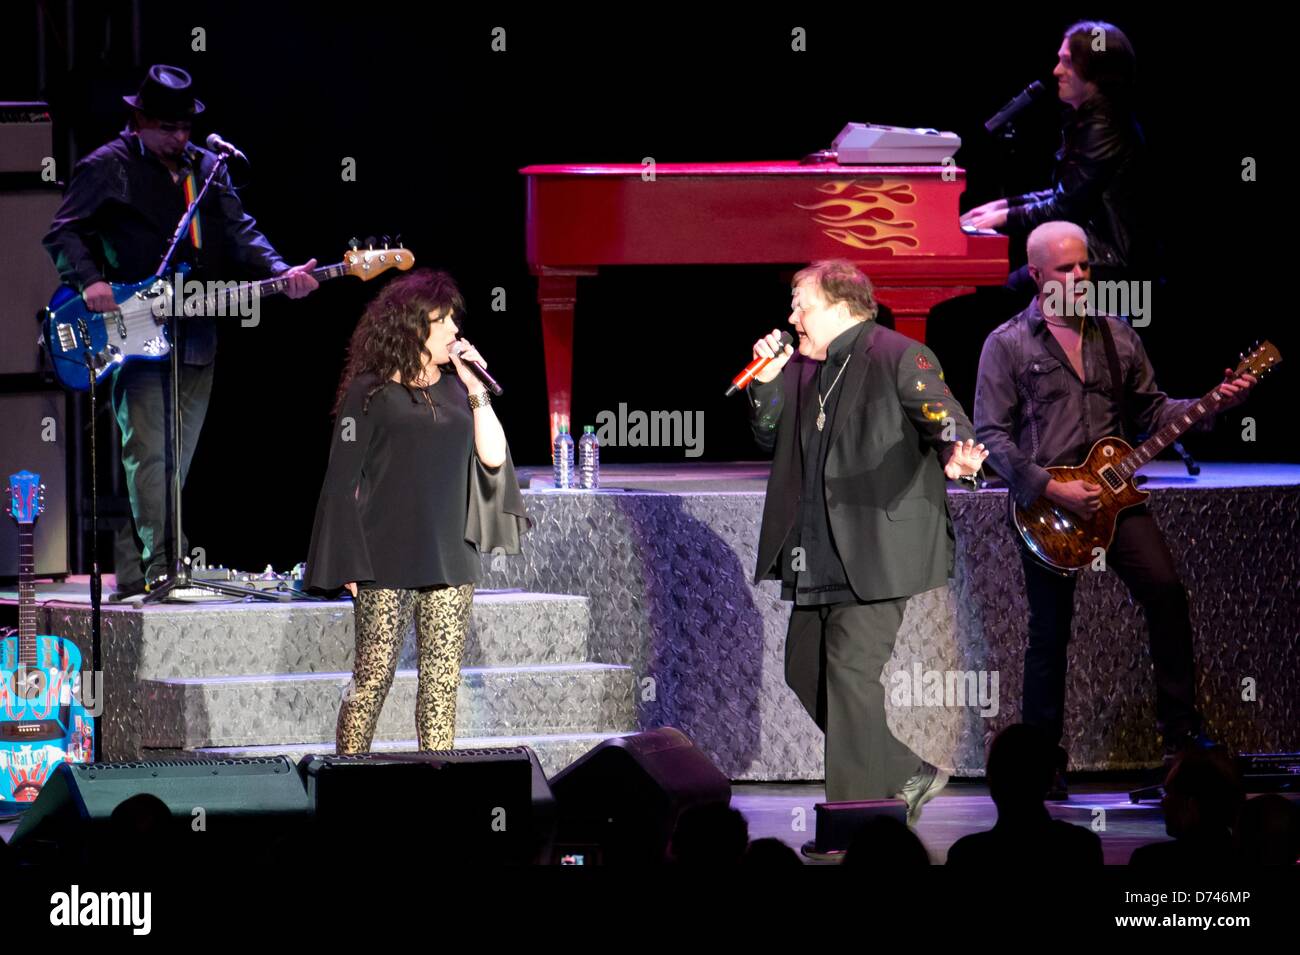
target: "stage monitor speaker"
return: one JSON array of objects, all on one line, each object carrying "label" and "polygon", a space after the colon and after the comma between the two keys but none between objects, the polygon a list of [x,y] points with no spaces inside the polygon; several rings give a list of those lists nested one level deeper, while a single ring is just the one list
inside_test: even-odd
[{"label": "stage monitor speaker", "polygon": [[289,758],[281,757],[81,764],[59,763],[18,825],[9,846],[20,862],[33,865],[66,866],[191,867],[209,864],[266,864],[290,858],[298,845],[308,842],[309,804],[300,778]]},{"label": "stage monitor speaker", "polygon": [[43,370],[39,343],[42,327],[36,318],[60,284],[59,275],[41,242],[61,202],[61,194],[55,189],[23,189],[15,191],[0,190],[0,221],[3,225],[3,235],[0,240],[0,339],[5,344],[0,350],[0,374],[34,374]]},{"label": "stage monitor speaker", "polygon": [[37,518],[34,530],[35,572],[38,577],[68,574],[68,546],[69,526],[66,463],[69,443],[65,422],[66,397],[63,391],[30,391],[0,394],[0,480],[3,484],[6,516],[0,520],[0,578],[15,578],[18,573],[18,528],[9,511],[9,476],[24,470],[39,474],[45,488],[43,513]]},{"label": "stage monitor speaker", "polygon": [[372,865],[378,860],[391,860],[406,866],[413,857],[425,864],[452,868],[468,865],[549,863],[555,828],[554,799],[536,756],[527,746],[487,749],[305,756],[299,766],[320,838],[317,845],[329,854],[326,861],[347,860],[347,864]]},{"label": "stage monitor speaker", "polygon": [[1300,793],[1300,752],[1279,752],[1275,753],[1260,753],[1238,754],[1236,764],[1246,792],[1251,793]]},{"label": "stage monitor speaker", "polygon": [[680,730],[668,727],[604,741],[550,780],[558,809],[557,853],[570,857],[583,857],[583,861],[607,864],[655,864],[662,862],[679,815],[687,808],[715,803],[730,804],[731,782]]},{"label": "stage monitor speaker", "polygon": [[820,853],[842,853],[846,851],[858,830],[871,819],[881,816],[892,818],[906,826],[907,818],[907,802],[897,799],[886,800],[821,803],[814,804],[816,825],[815,850]]}]

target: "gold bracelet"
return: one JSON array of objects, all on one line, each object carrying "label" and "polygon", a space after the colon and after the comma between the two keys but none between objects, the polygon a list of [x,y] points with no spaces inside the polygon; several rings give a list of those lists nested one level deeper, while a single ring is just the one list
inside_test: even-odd
[{"label": "gold bracelet", "polygon": [[472,409],[491,405],[491,397],[489,392],[484,391],[479,393],[469,395],[469,404]]}]

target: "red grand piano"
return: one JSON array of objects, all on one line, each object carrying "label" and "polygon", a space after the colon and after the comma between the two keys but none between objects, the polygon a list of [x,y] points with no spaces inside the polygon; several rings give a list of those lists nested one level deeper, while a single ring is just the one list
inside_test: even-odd
[{"label": "red grand piano", "polygon": [[640,165],[537,165],[520,170],[527,180],[527,258],[532,273],[538,276],[552,437],[559,415],[569,416],[572,378],[572,347],[577,278],[595,275],[600,265],[717,264],[770,264],[801,266],[818,259],[845,258],[856,262],[876,285],[879,300],[893,311],[898,331],[924,341],[926,316],[932,306],[982,285],[1002,285],[1008,274],[1007,240],[1004,236],[964,233],[959,224],[959,198],[964,189],[965,171],[951,165],[842,166],[832,163],[806,165],[788,161],[709,164],[657,164],[652,171]]}]

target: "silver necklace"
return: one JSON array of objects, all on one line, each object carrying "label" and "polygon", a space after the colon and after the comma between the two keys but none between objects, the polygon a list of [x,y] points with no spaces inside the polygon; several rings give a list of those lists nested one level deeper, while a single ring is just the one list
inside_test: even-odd
[{"label": "silver necklace", "polygon": [[851,357],[851,355],[846,360],[827,392],[824,399],[818,390],[819,413],[816,419],[816,427],[819,432],[823,430],[826,418],[824,407],[825,401],[830,395],[846,368]]}]

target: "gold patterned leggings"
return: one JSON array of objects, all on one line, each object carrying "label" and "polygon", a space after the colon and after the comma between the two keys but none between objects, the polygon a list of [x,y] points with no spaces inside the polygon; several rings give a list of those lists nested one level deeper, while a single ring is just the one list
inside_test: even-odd
[{"label": "gold patterned leggings", "polygon": [[354,603],[356,656],[352,682],[345,691],[336,728],[336,750],[339,754],[369,752],[382,707],[394,678],[405,634],[415,620],[418,645],[417,737],[420,750],[449,750],[453,747],[457,695],[464,644],[469,622],[474,584],[411,590],[360,587]]}]

